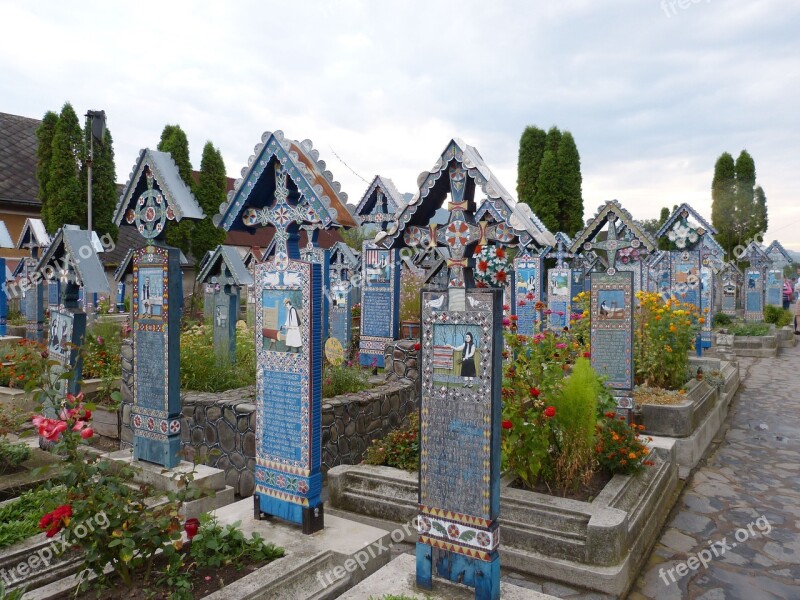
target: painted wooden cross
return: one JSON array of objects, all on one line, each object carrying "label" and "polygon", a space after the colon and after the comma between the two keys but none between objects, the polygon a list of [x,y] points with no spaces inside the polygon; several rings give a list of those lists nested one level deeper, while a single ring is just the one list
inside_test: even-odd
[{"label": "painted wooden cross", "polygon": [[617,216],[613,214],[609,214],[607,218],[608,224],[608,229],[607,238],[602,241],[587,241],[583,244],[584,250],[602,250],[606,252],[607,260],[607,271],[610,275],[616,272],[616,256],[618,251],[627,248],[638,248],[641,242],[635,238],[628,240],[624,238],[619,239],[616,224]]},{"label": "painted wooden cross", "polygon": [[151,244],[153,240],[161,234],[168,220],[174,220],[175,216],[173,209],[167,203],[160,191],[154,189],[154,176],[149,166],[146,166],[144,170],[147,188],[140,196],[137,201],[136,208],[129,208],[124,215],[127,223],[136,226],[140,234]]},{"label": "painted wooden cross", "polygon": [[445,262],[448,269],[448,288],[464,288],[473,286],[472,264],[476,250],[475,246],[483,246],[492,241],[510,243],[514,238],[513,230],[505,223],[490,224],[486,221],[474,224],[474,211],[470,209],[470,200],[465,198],[466,184],[466,171],[458,165],[452,165],[449,170],[451,200],[447,206],[450,216],[447,224],[442,227],[432,224],[427,227],[410,226],[403,232],[406,245],[416,248],[427,248],[438,245],[446,247],[450,253]]},{"label": "painted wooden cross", "polygon": [[389,203],[382,189],[378,186],[376,190],[376,194],[377,198],[373,210],[368,214],[360,216],[361,224],[373,223],[377,225],[380,229],[385,231],[393,219],[394,215],[389,212]]},{"label": "painted wooden cross", "polygon": [[556,246],[555,251],[551,250],[548,257],[555,257],[556,261],[556,267],[561,268],[567,267],[566,259],[571,259],[575,257],[575,254],[569,252],[567,248],[568,244],[567,240],[565,240],[562,234],[556,234]]},{"label": "painted wooden cross", "polygon": [[275,243],[275,249],[274,254],[276,266],[282,270],[286,270],[289,258],[300,259],[299,249],[297,241],[297,229],[299,224],[310,220],[312,216],[303,204],[289,205],[288,172],[280,162],[275,162],[275,181],[274,204],[262,209],[248,208],[242,214],[242,221],[249,227],[272,225],[275,229],[274,239]]}]

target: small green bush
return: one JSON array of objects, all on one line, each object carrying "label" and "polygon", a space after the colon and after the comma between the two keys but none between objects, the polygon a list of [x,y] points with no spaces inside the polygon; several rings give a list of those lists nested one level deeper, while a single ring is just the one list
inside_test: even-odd
[{"label": "small green bush", "polygon": [[769,324],[763,323],[740,323],[729,328],[729,333],[739,336],[764,336],[769,334],[770,330]]},{"label": "small green bush", "polygon": [[7,547],[40,533],[39,522],[43,515],[64,502],[64,490],[60,488],[49,489],[41,488],[23,494],[14,501],[0,507],[0,548]]},{"label": "small green bush", "polygon": [[240,528],[241,522],[221,526],[214,517],[204,513],[200,518],[200,527],[198,533],[192,538],[190,553],[191,558],[199,568],[206,568],[210,567],[219,568],[233,563],[239,570],[247,563],[253,562],[270,561],[284,556],[284,550],[266,542],[257,532],[253,533],[250,538],[246,538]]},{"label": "small green bush", "polygon": [[730,325],[733,321],[730,315],[724,313],[718,312],[715,313],[713,319],[713,323],[712,321],[714,327],[722,327]]},{"label": "small green bush", "polygon": [[27,444],[19,442],[15,443],[10,442],[5,438],[0,438],[0,475],[10,470],[14,470],[20,467],[20,465],[31,457],[31,449]]},{"label": "small green bush", "polygon": [[378,440],[374,440],[368,449],[365,460],[367,464],[388,466],[409,471],[417,471],[419,462],[419,420],[418,413],[414,412],[409,417],[409,426],[393,431],[383,438]]},{"label": "small green bush", "polygon": [[794,315],[790,311],[778,306],[768,305],[764,307],[764,321],[767,323],[775,324],[777,328],[781,328],[792,323]]},{"label": "small green bush", "polygon": [[331,398],[343,394],[358,392],[369,388],[368,374],[357,366],[349,366],[345,364],[337,366],[326,364],[324,368],[323,377],[323,398]]},{"label": "small green bush", "polygon": [[253,385],[256,378],[255,334],[241,320],[236,326],[236,361],[230,364],[218,357],[214,351],[213,331],[210,325],[202,324],[194,325],[181,334],[181,389],[209,392],[218,392]]}]

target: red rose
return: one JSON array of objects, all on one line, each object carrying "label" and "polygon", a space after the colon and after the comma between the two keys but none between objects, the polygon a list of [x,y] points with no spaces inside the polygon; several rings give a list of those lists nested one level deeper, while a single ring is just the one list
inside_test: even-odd
[{"label": "red rose", "polygon": [[421,344],[418,342],[414,344],[414,349],[415,351],[419,351],[421,347]]},{"label": "red rose", "polygon": [[513,425],[511,421],[509,420],[503,420],[502,423],[502,428],[508,430],[512,429]]},{"label": "red rose", "polygon": [[544,410],[544,414],[547,418],[551,418],[556,415],[556,411],[555,407],[551,406],[549,406]]},{"label": "red rose", "polygon": [[538,398],[540,394],[540,390],[539,389],[535,387],[531,387],[529,391],[530,395],[535,398]]},{"label": "red rose", "polygon": [[583,355],[584,358],[590,358],[591,356],[591,352],[584,352]]}]

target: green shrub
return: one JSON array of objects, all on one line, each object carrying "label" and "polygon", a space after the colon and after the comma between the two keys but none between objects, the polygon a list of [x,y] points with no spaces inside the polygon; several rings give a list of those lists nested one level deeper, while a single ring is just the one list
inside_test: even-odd
[{"label": "green shrub", "polygon": [[553,404],[556,410],[554,421],[558,429],[555,436],[556,450],[553,465],[553,475],[556,486],[563,490],[576,490],[580,484],[590,480],[594,469],[594,441],[598,398],[603,387],[599,378],[587,359],[579,357],[576,361],[571,373],[565,380],[561,389],[553,398]]},{"label": "green shrub", "polygon": [[323,398],[331,398],[342,394],[358,392],[369,388],[368,374],[357,366],[349,366],[346,364],[335,366],[326,363],[324,367],[323,376]]},{"label": "green shrub", "polygon": [[64,492],[62,488],[49,489],[41,488],[23,494],[13,501],[0,507],[0,548],[7,547],[40,533],[39,521],[44,514],[50,511],[63,502],[64,498]]},{"label": "green shrub", "polygon": [[601,423],[597,425],[597,439],[596,454],[600,466],[610,474],[634,474],[638,472],[645,466],[655,464],[648,459],[649,453],[647,441],[653,441],[650,437],[643,439],[639,432],[644,429],[644,425],[628,424],[623,416],[619,416],[610,411],[604,417]]},{"label": "green shrub", "polygon": [[195,324],[181,334],[181,389],[211,392],[218,392],[253,385],[256,378],[256,362],[255,339],[253,331],[248,328],[244,322],[239,321],[236,328],[236,361],[230,364],[216,355],[213,345],[213,331],[210,325]]},{"label": "green shrub", "polygon": [[722,327],[727,326],[731,324],[733,320],[730,315],[724,313],[718,312],[714,314],[712,323],[714,327]]},{"label": "green shrub", "polygon": [[47,346],[31,340],[21,339],[10,345],[7,353],[2,356],[2,363],[0,363],[0,386],[13,387],[19,389],[24,389],[26,384],[40,380],[44,373],[46,362],[43,358],[47,356]]},{"label": "green shrub", "polygon": [[728,333],[740,336],[764,336],[769,334],[770,330],[769,324],[763,323],[741,323],[734,325],[728,329]]},{"label": "green shrub", "polygon": [[0,438],[0,475],[10,470],[15,470],[19,468],[21,464],[31,457],[31,449],[27,444],[19,442],[15,443],[10,442],[5,438]]},{"label": "green shrub", "polygon": [[777,328],[781,328],[790,324],[793,323],[794,316],[790,311],[778,306],[768,305],[764,309],[764,320],[766,323],[775,324]]},{"label": "green shrub", "polygon": [[409,422],[408,426],[392,432],[382,439],[374,440],[368,448],[364,462],[368,464],[388,466],[409,471],[417,471],[419,462],[419,414],[415,412],[409,416]]},{"label": "green shrub", "polygon": [[199,568],[213,567],[218,568],[231,564],[235,564],[237,569],[241,569],[246,563],[272,560],[282,557],[284,553],[283,549],[277,547],[261,538],[258,532],[253,533],[250,538],[246,538],[240,528],[241,522],[221,526],[214,517],[204,513],[200,518],[200,528],[191,543],[190,554],[191,558]]}]

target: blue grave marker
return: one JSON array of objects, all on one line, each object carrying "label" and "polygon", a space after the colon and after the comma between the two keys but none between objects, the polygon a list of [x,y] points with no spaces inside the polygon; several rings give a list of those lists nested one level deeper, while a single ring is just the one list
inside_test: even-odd
[{"label": "blue grave marker", "polygon": [[514,260],[514,267],[516,286],[515,298],[517,321],[517,330],[520,335],[533,335],[541,329],[543,315],[534,308],[536,304],[543,301],[544,295],[542,291],[543,281],[543,259],[541,255],[529,253],[526,249],[522,251]]},{"label": "blue grave marker", "polygon": [[[744,273],[744,289],[743,293],[744,311],[744,317],[746,321],[764,321],[764,296],[768,286],[767,271],[771,264],[771,260],[757,242],[751,241],[739,258],[749,262],[749,266]],[[780,279],[782,286],[782,275]]]},{"label": "blue grave marker", "polygon": [[124,281],[117,282],[116,298],[116,302],[117,312],[124,312],[125,308],[125,299],[126,285]]},{"label": "blue grave marker", "polygon": [[172,157],[167,153],[144,149],[139,154],[130,179],[123,190],[114,212],[114,223],[135,226],[146,242],[146,246],[131,251],[114,275],[121,281],[130,266],[133,275],[131,301],[134,357],[133,406],[131,412],[131,425],[134,434],[133,459],[159,464],[167,468],[176,467],[181,461],[179,455],[181,443],[180,354],[180,321],[182,306],[181,252],[177,249],[162,245],[161,239],[170,222],[185,219],[202,219],[204,215],[192,193],[180,177]]},{"label": "blue grave marker", "polygon": [[331,296],[329,318],[329,336],[338,339],[346,354],[350,354],[351,336],[351,315],[354,298],[358,295],[358,290],[352,283],[352,278],[358,273],[359,261],[355,253],[345,244],[338,241],[331,250],[330,259],[330,276]]},{"label": "blue grave marker", "polygon": [[551,330],[560,331],[568,326],[570,318],[573,293],[571,289],[572,273],[571,269],[564,267],[558,267],[548,270],[548,309],[551,311],[548,324]]},{"label": "blue grave marker", "polygon": [[782,269],[773,269],[766,269],[766,290],[765,295],[766,301],[766,305],[777,306],[782,307],[783,285],[783,273]]},{"label": "blue grave marker", "polygon": [[[397,224],[416,223],[402,230],[396,225],[375,240],[395,250],[399,246],[422,247],[435,244],[447,248],[448,287],[436,290],[426,289],[421,292],[422,309],[419,504],[416,582],[420,588],[432,589],[434,568],[438,576],[474,587],[476,600],[499,600],[500,575],[499,538],[500,400],[503,298],[501,289],[473,287],[474,245],[487,239],[487,223],[475,223],[474,193],[478,186],[486,192],[495,180],[475,149],[452,139],[432,171],[420,177],[420,192],[398,213]],[[450,192],[446,207],[450,217],[446,225],[438,227],[428,222],[436,207],[440,207]],[[433,186],[438,179],[449,182],[449,186]]]},{"label": "blue grave marker", "polygon": [[213,221],[225,229],[251,230],[260,226],[274,226],[274,249],[256,268],[257,427],[254,515],[257,519],[269,514],[302,525],[303,533],[310,534],[324,527],[323,504],[321,498],[321,471],[322,265],[299,260],[298,231],[301,224],[310,223],[320,227],[339,225],[353,228],[356,224],[346,207],[346,195],[341,192],[308,140],[301,143],[286,138],[279,132],[265,133],[243,172],[242,177]]},{"label": "blue grave marker", "polygon": [[359,361],[362,366],[384,366],[384,353],[386,346],[398,337],[399,329],[400,285],[400,268],[397,251],[378,247],[370,241],[364,241],[362,248],[362,286]]},{"label": "blue grave marker", "polygon": [[329,337],[331,293],[330,264],[330,250],[316,246],[319,230],[308,231],[309,246],[300,250],[300,257],[303,261],[321,264],[323,297],[322,298],[322,308],[323,312],[322,319],[322,339],[325,340]]}]

